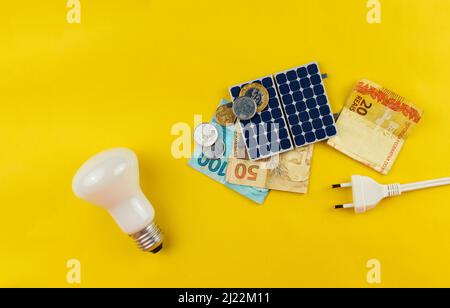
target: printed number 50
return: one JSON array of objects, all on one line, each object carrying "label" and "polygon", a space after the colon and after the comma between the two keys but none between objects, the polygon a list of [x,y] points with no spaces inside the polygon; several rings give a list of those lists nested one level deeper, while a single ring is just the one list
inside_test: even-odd
[{"label": "printed number 50", "polygon": [[235,174],[236,178],[241,179],[245,179],[251,181],[256,181],[258,176],[257,172],[259,169],[259,167],[254,165],[248,167],[244,164],[238,164],[235,169]]}]

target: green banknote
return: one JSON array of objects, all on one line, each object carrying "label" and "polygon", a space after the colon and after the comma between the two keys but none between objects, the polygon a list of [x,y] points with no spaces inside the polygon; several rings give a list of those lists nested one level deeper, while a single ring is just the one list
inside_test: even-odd
[{"label": "green banknote", "polygon": [[[219,125],[214,117],[210,123],[218,129],[220,137],[226,146],[226,150],[223,158],[215,160],[209,159],[203,155],[201,147],[197,145],[196,146],[193,156],[189,162],[189,166],[218,182],[228,187],[246,197],[259,204],[263,204],[269,192],[268,189],[257,188],[253,187],[233,184],[226,182],[226,176],[228,164],[228,158],[230,157],[233,146],[235,129],[234,125],[225,127]],[[222,99],[220,105],[228,104],[228,101]]]}]

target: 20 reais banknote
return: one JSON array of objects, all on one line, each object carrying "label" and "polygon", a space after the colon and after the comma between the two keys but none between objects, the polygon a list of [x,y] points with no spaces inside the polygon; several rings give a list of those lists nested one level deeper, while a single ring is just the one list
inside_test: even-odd
[{"label": "20 reais banknote", "polygon": [[356,160],[385,175],[390,171],[412,129],[419,123],[422,117],[423,112],[403,97],[373,82],[366,80],[361,80],[355,86],[342,111],[337,122],[338,135],[328,140],[329,145]]}]

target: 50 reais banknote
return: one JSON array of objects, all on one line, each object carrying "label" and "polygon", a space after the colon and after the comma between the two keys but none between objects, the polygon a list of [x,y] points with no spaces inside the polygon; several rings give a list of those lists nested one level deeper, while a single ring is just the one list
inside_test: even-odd
[{"label": "50 reais banknote", "polygon": [[[269,192],[268,189],[245,186],[229,183],[225,179],[228,166],[228,159],[232,151],[235,129],[235,125],[227,126],[220,126],[214,116],[210,123],[218,129],[220,139],[221,137],[226,147],[224,156],[220,159],[212,160],[205,157],[200,146],[196,145],[195,151],[193,156],[189,162],[189,166],[218,182],[228,187],[242,195],[259,204],[263,204]],[[226,100],[222,100],[220,106],[228,104],[230,103]]]},{"label": "50 reais banknote", "polygon": [[248,156],[243,138],[240,130],[240,126],[236,124],[232,152],[228,162],[226,177],[227,182],[242,185],[298,193],[307,193],[309,181],[312,156],[313,152],[313,145],[297,149],[265,159],[257,161],[251,161]]}]

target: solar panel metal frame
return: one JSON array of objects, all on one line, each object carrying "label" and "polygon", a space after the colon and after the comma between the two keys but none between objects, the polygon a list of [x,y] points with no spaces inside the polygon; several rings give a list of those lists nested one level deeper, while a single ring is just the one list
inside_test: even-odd
[{"label": "solar panel metal frame", "polygon": [[[246,121],[239,121],[240,123],[242,133],[246,146],[249,157],[253,161],[262,159],[293,150],[294,146],[291,134],[281,99],[279,97],[277,85],[272,74],[264,77],[249,82],[236,85],[229,88],[230,94],[233,100],[237,99],[240,96],[236,89],[239,88],[239,92],[245,86],[252,83],[259,83],[266,87],[269,93],[270,98],[268,106],[262,111],[257,113],[253,119]],[[284,124],[281,128],[280,132],[276,132],[278,138],[282,129],[284,129],[283,134],[287,136],[277,140],[278,143],[287,140],[289,141],[289,147],[282,148],[281,144],[277,144],[271,143],[269,144],[277,146],[277,149],[273,152],[272,147],[268,154],[261,154],[260,149],[261,145],[258,141],[258,152],[255,156],[254,149],[250,147],[250,141],[245,135],[246,125],[252,124],[259,127],[257,129],[264,128],[266,134],[268,132],[266,128],[258,125],[263,124],[274,124],[277,119],[282,119]],[[274,117],[271,111],[276,109],[279,109],[281,113],[280,117]],[[268,111],[272,117],[268,120],[262,119],[263,115],[266,119]],[[261,135],[261,131],[257,131],[256,139],[259,139]],[[267,83],[270,78],[271,86],[267,86]]]},{"label": "solar panel metal frame", "polygon": [[[275,82],[286,119],[291,135],[295,147],[302,147],[329,139],[337,134],[336,124],[331,107],[318,62],[312,62],[305,65],[289,69],[275,74],[274,77]],[[317,94],[314,89],[320,85],[324,93]],[[309,67],[314,65],[317,69],[317,72],[311,74]],[[287,84],[289,89],[289,94],[283,95],[286,91],[282,87]],[[280,75],[285,75],[287,82],[280,82]],[[318,111],[319,117],[310,114],[314,109]],[[294,123],[295,117],[292,111],[286,109],[294,109],[298,122]],[[325,97],[325,103],[322,98],[320,104],[316,99],[320,97]],[[307,139],[306,135],[311,136],[312,133],[315,140]],[[304,93],[308,88],[311,89],[306,98]],[[289,77],[288,74],[292,75],[294,71],[297,78]],[[301,97],[295,97],[295,93],[300,93]],[[309,85],[301,84],[306,82],[307,77]],[[328,124],[326,124],[322,121],[325,117]],[[314,106],[310,107],[312,103],[312,99],[314,99]],[[312,81],[310,78],[317,77]],[[302,121],[300,114],[304,117]],[[316,135],[317,131],[321,135]],[[321,125],[318,124],[320,119]],[[306,120],[306,113],[308,117]]]}]

